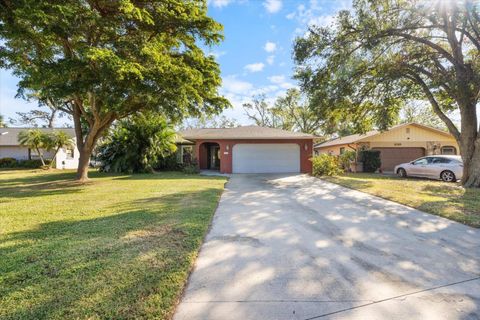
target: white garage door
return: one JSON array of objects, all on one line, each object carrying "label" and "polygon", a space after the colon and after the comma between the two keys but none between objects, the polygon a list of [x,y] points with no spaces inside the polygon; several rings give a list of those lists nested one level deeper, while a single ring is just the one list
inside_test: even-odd
[{"label": "white garage door", "polygon": [[300,149],[298,144],[236,144],[233,148],[232,154],[233,158],[233,173],[296,173],[300,172]]}]

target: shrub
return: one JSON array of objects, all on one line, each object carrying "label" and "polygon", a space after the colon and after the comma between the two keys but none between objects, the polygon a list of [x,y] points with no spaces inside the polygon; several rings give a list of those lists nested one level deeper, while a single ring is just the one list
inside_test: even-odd
[{"label": "shrub", "polygon": [[183,165],[182,172],[188,174],[195,174],[199,173],[200,169],[199,171],[198,163],[194,160],[193,159],[190,163],[186,163]]},{"label": "shrub", "polygon": [[184,168],[182,164],[178,162],[177,155],[178,154],[174,153],[173,154],[163,157],[158,158],[158,160],[154,168],[155,170],[164,171],[180,171]]},{"label": "shrub", "polygon": [[17,166],[17,161],[16,159],[7,157],[8,158],[0,158],[0,168],[13,168]]},{"label": "shrub", "polygon": [[311,159],[313,168],[313,176],[332,176],[340,174],[341,170],[339,164],[338,159],[334,156],[326,154],[320,154],[322,155],[316,156]]},{"label": "shrub", "polygon": [[352,162],[355,161],[356,156],[356,152],[351,150],[347,150],[339,156],[339,162],[342,168],[346,171],[348,171]]},{"label": "shrub", "polygon": [[360,158],[362,162],[363,160],[363,171],[366,172],[374,172],[380,168],[381,164],[380,155],[380,151],[376,150],[362,150],[364,151],[360,151]]}]

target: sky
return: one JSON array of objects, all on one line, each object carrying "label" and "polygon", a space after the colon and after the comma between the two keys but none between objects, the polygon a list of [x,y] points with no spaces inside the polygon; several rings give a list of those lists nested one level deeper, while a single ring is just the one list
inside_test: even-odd
[{"label": "sky", "polygon": [[[294,65],[292,58],[292,50],[295,37],[304,34],[309,24],[328,24],[339,10],[351,7],[350,0],[208,0],[208,15],[213,18],[224,26],[224,40],[220,45],[206,49],[207,53],[213,54],[220,65],[223,81],[220,92],[231,101],[233,108],[224,111],[224,115],[235,120],[241,124],[251,124],[245,115],[242,104],[251,100],[252,96],[264,93],[271,101],[276,97],[284,94],[287,89],[297,85],[293,79]],[[15,98],[17,89],[18,79],[7,70],[0,69],[0,113],[6,119],[15,117],[15,112],[25,112],[36,108],[36,103]]]}]

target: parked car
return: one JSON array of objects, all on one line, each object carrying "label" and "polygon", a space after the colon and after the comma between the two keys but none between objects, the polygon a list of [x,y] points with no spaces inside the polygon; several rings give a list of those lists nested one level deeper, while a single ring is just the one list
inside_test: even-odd
[{"label": "parked car", "polygon": [[463,163],[460,156],[446,155],[437,155],[433,156],[428,156],[417,159],[408,163],[403,163],[396,166],[393,172],[402,177],[412,176],[436,179],[440,179],[446,182],[454,182],[462,178],[463,170]]}]

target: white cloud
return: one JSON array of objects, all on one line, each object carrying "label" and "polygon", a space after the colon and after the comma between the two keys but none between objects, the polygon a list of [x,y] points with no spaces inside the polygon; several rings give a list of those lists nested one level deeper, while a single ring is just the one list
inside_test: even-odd
[{"label": "white cloud", "polygon": [[285,76],[283,75],[277,75],[269,77],[268,78],[272,83],[279,84],[285,81]]},{"label": "white cloud", "polygon": [[276,51],[277,47],[276,43],[268,41],[267,41],[265,45],[264,46],[264,50],[267,52],[271,53]]},{"label": "white cloud", "polygon": [[265,63],[258,62],[260,63],[255,63],[249,64],[245,66],[244,65],[244,70],[245,69],[250,72],[258,72],[262,71],[265,65],[263,64]]},{"label": "white cloud", "polygon": [[237,79],[236,76],[233,75],[229,76],[223,77],[223,83],[222,88],[225,93],[237,94],[244,95],[248,95],[251,90],[253,89],[253,85],[249,82]]},{"label": "white cloud", "polygon": [[275,59],[275,55],[271,55],[267,57],[267,60],[266,60],[269,65],[272,65],[273,64]]},{"label": "white cloud", "polygon": [[210,0],[209,3],[211,3],[214,7],[221,8],[227,6],[233,2],[233,0]]},{"label": "white cloud", "polygon": [[226,51],[213,51],[208,54],[216,58],[217,59],[226,54]]},{"label": "white cloud", "polygon": [[275,13],[281,10],[282,6],[282,1],[280,0],[267,0],[263,2],[263,4],[266,10],[270,13]]}]

